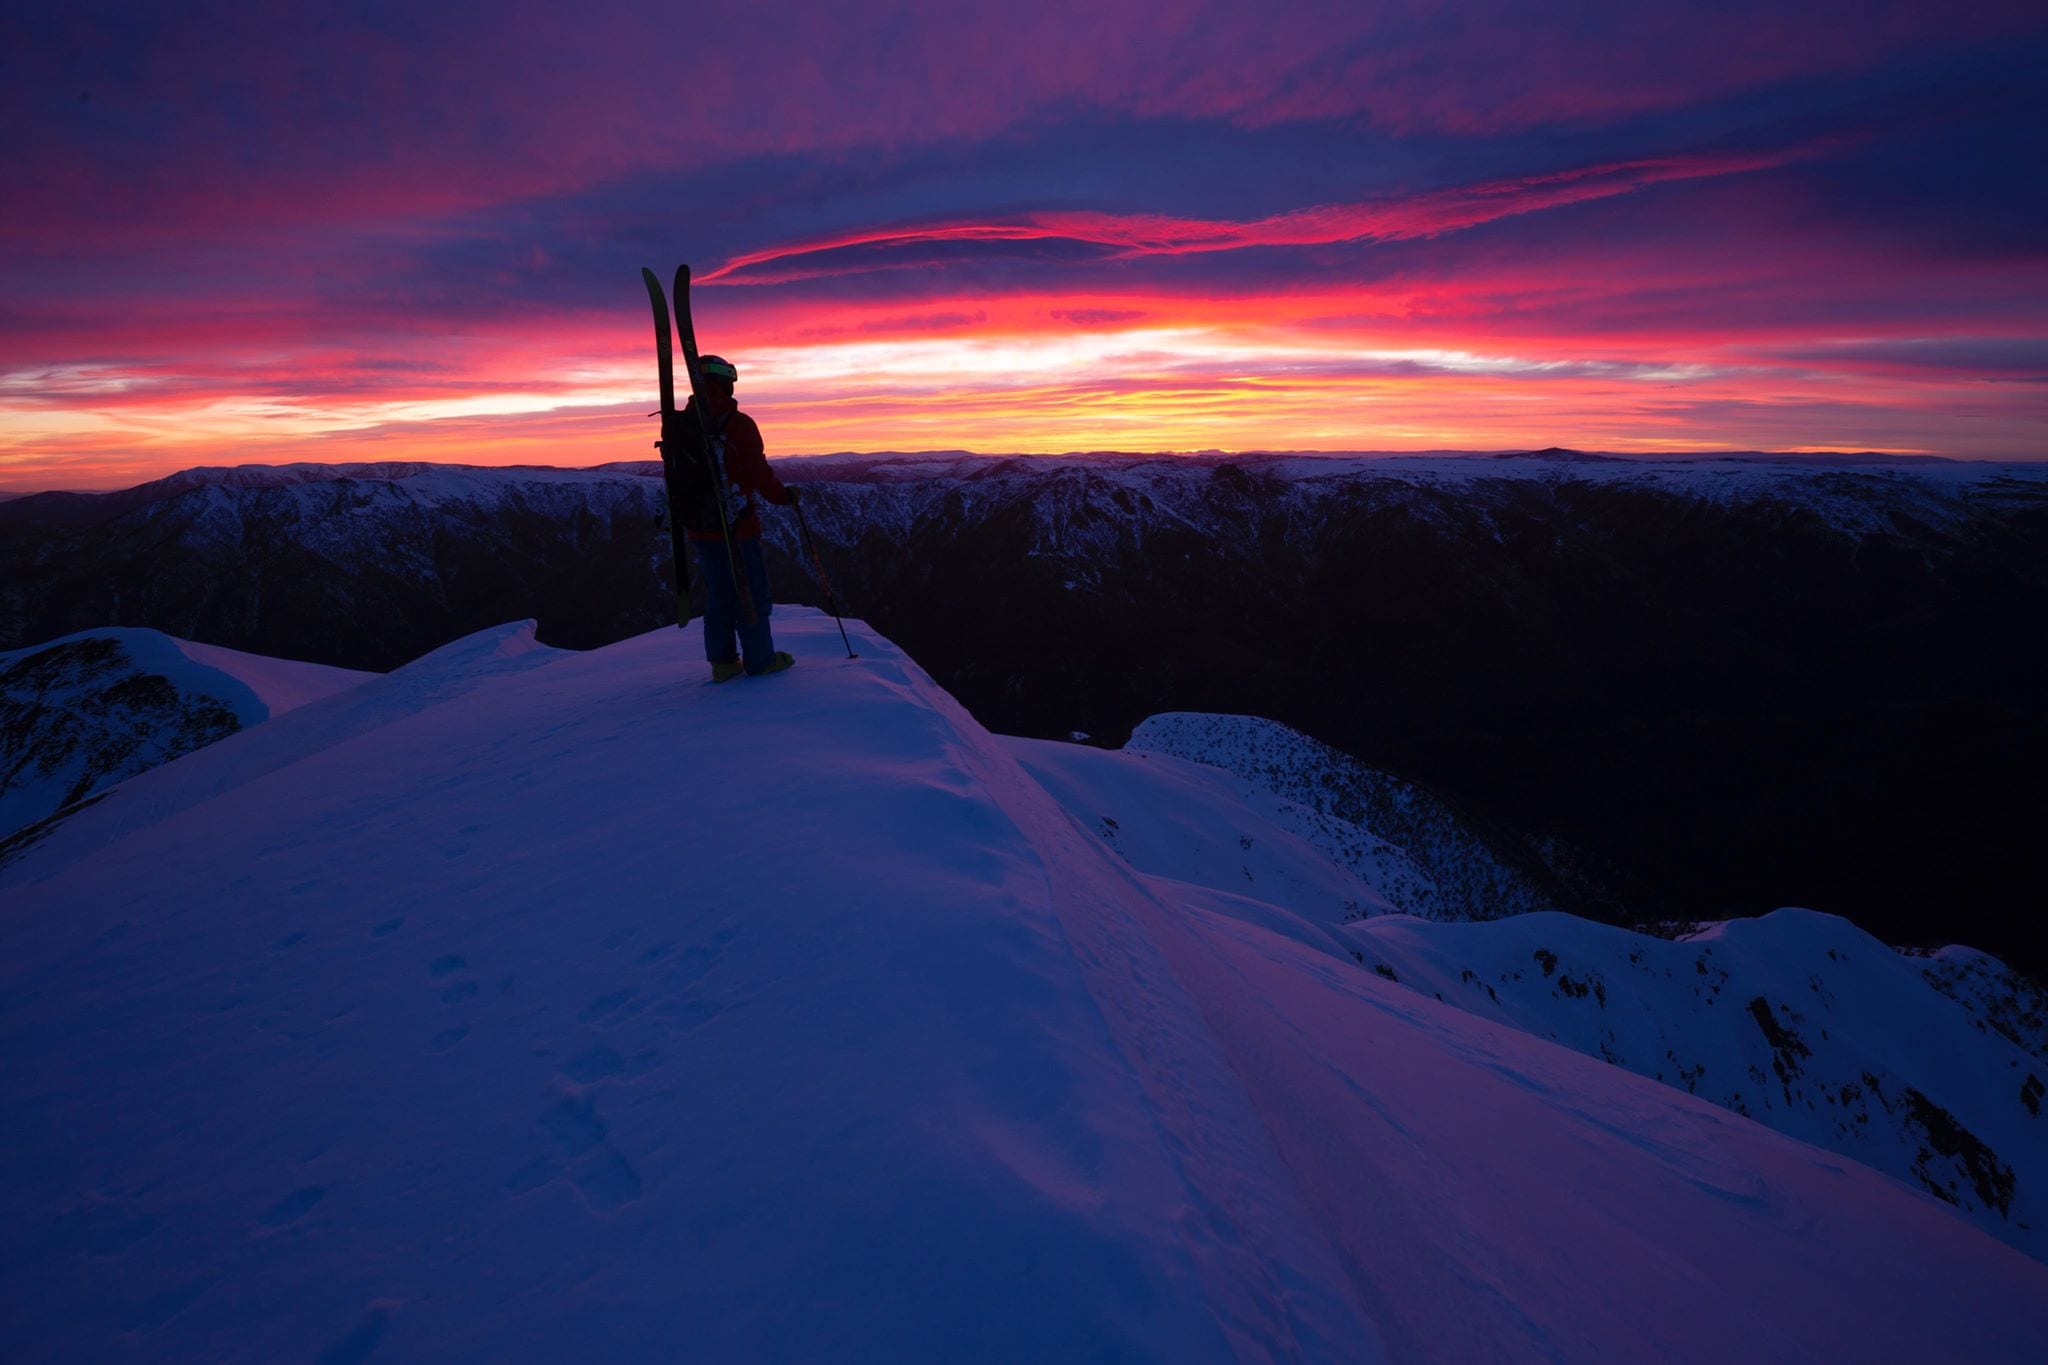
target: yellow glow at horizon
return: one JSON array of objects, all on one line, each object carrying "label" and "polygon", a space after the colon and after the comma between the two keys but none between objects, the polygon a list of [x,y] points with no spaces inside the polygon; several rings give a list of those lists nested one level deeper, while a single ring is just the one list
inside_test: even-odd
[{"label": "yellow glow at horizon", "polygon": [[[1782,371],[1758,394],[1755,371],[1694,360],[1661,363],[1600,354],[1556,360],[1552,347],[1391,346],[1392,336],[1237,316],[1223,321],[1097,329],[979,331],[750,345],[741,331],[725,349],[742,367],[741,398],[765,423],[772,453],[947,447],[1037,454],[1070,450],[1495,448],[1552,440],[1592,447],[1675,451],[1728,448],[1727,434],[1694,425],[1686,404],[1712,398],[1740,401],[1750,413],[1819,397],[1847,409],[1891,406],[1893,391],[1855,376]],[[586,344],[564,356],[533,344],[472,355],[471,375],[427,373],[408,397],[295,397],[274,392],[287,360],[257,372],[269,393],[202,392],[198,376],[129,374],[109,365],[0,375],[0,465],[28,467],[41,457],[91,457],[97,440],[108,457],[173,459],[340,458],[347,447],[452,460],[587,463],[643,456],[640,421],[655,403],[651,356],[609,329],[573,333]],[[1842,428],[1844,447],[1913,451],[1896,440],[1855,439],[1853,419]],[[545,377],[545,387],[493,384],[505,373]],[[306,364],[308,393],[319,393],[318,365]],[[310,441],[331,451],[296,452],[292,443]],[[555,425],[518,423],[553,416]]]}]

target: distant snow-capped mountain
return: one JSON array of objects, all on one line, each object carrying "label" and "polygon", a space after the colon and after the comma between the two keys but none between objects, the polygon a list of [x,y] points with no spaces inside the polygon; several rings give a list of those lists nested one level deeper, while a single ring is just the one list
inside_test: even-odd
[{"label": "distant snow-capped mountain", "polygon": [[[1778,942],[1661,943],[1549,913],[1460,925],[1389,915],[1366,858],[1332,858],[1285,796],[1169,754],[995,738],[882,635],[854,621],[849,661],[828,618],[791,608],[776,623],[800,666],[773,678],[712,686],[695,632],[666,629],[583,654],[540,646],[529,624],[488,630],[141,774],[60,820],[0,873],[0,1052],[8,1058],[7,1181],[0,1183],[1,1331],[29,1359],[146,1353],[151,1359],[579,1356],[748,1358],[1567,1360],[2039,1359],[2048,1354],[2048,1267],[1986,1234],[1944,1147],[1919,1188],[1552,1040],[1585,1000],[1542,1002],[1533,981],[1606,994],[1618,1047],[1703,1045],[1714,1068],[1755,1053],[1714,1011],[1741,1019],[1815,1086],[1855,1058],[1946,1142],[1966,1127],[2012,1173],[2009,1212],[2031,1212],[2038,1165],[1970,1107],[2017,1049],[1982,1048],[1969,1012],[1899,958],[1835,922],[1797,914],[1752,927]],[[1490,972],[1502,1013],[1478,1011],[1454,969]],[[1926,1059],[1968,1044],[1945,1088]],[[1764,997],[1772,1031],[1738,994]]]},{"label": "distant snow-capped mountain", "polygon": [[[1756,456],[1658,462],[1545,451],[1499,456],[983,456],[964,453],[794,458],[777,462],[785,476],[815,485],[806,513],[842,567],[873,546],[908,547],[995,530],[1029,561],[1055,560],[1068,587],[1135,591],[1130,554],[1157,551],[1154,573],[1171,573],[1171,557],[1203,545],[1242,572],[1246,554],[1280,538],[1298,555],[1322,548],[1339,525],[1397,517],[1465,542],[1509,542],[1552,520],[1580,540],[1619,499],[1651,498],[1795,520],[1847,537],[1892,533],[1912,540],[2048,510],[2048,467],[2024,464],[1863,462]],[[0,602],[0,644],[31,642],[67,619],[83,628],[141,613],[206,625],[248,647],[295,635],[308,608],[348,584],[353,606],[372,605],[405,582],[403,620],[330,621],[323,658],[388,668],[414,656],[402,627],[422,623],[417,595],[437,598],[441,623],[461,618],[472,602],[520,589],[533,593],[559,574],[592,573],[620,541],[633,550],[634,600],[657,618],[666,578],[658,464],[637,461],[577,469],[385,463],[194,468],[120,493],[43,493],[11,499],[0,519],[9,532]],[[797,569],[793,523],[769,517],[768,538]],[[105,572],[141,560],[169,578],[159,581]],[[202,592],[188,576],[197,565],[230,570]],[[886,586],[861,562],[860,586],[878,597]],[[312,576],[302,583],[283,576],[288,564]]]},{"label": "distant snow-capped mountain", "polygon": [[370,674],[262,657],[135,628],[102,628],[0,655],[0,850],[9,836],[138,773],[242,729],[358,683]]}]

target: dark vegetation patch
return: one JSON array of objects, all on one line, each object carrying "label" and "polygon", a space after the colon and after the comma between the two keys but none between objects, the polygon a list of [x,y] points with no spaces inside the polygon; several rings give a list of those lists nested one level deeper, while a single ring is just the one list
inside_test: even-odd
[{"label": "dark vegetation patch", "polygon": [[[1982,1205],[2009,1216],[2015,1185],[2014,1173],[1988,1146],[1962,1126],[1950,1113],[1913,1087],[1906,1087],[1902,1098],[1910,1121],[1921,1128],[1934,1152],[1962,1165]],[[1928,1169],[1928,1154],[1924,1148],[1916,1165],[1916,1173],[1930,1191],[1952,1203],[1958,1202],[1951,1186],[1945,1191]]]},{"label": "dark vegetation patch", "polygon": [[1558,987],[1567,996],[1577,999],[1586,998],[1589,994],[1595,996],[1599,1004],[1604,1008],[1605,1000],[1604,985],[1596,975],[1589,975],[1585,981],[1576,980],[1568,974],[1559,974]]},{"label": "dark vegetation patch", "polygon": [[1792,1080],[1802,1074],[1801,1060],[1811,1057],[1810,1049],[1796,1033],[1779,1022],[1765,998],[1759,995],[1750,1001],[1748,1007],[1772,1051],[1772,1065],[1782,1085],[1786,1087],[1786,1100],[1790,1102],[1789,1086]]},{"label": "dark vegetation patch", "polygon": [[65,820],[111,795],[111,792],[101,792],[62,808],[53,814],[24,827],[0,840],[0,869],[4,867],[55,832]]},{"label": "dark vegetation patch", "polygon": [[1921,968],[1923,976],[1934,989],[1954,1000],[1977,1019],[1979,1029],[1989,1028],[2040,1060],[2048,1061],[2048,990],[2006,965],[1983,959],[1967,959],[1961,963],[1934,961]]},{"label": "dark vegetation patch", "polygon": [[0,673],[0,796],[48,787],[52,794],[36,796],[41,806],[17,807],[19,818],[62,812],[99,789],[239,730],[240,719],[211,695],[182,693],[166,676],[140,670],[115,638],[97,636],[68,642],[30,654]]}]

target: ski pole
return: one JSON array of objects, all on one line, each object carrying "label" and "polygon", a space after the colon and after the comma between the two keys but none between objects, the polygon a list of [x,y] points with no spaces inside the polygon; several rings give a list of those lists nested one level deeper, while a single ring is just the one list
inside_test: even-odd
[{"label": "ski pole", "polygon": [[828,612],[834,616],[850,659],[858,657],[851,648],[840,613],[838,599],[826,575],[807,526],[799,497],[791,502],[796,513],[804,551],[811,563],[815,577],[822,591]]}]

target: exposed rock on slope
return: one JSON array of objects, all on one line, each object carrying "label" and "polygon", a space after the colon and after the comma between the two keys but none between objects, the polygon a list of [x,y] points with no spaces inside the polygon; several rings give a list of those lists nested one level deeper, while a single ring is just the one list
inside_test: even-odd
[{"label": "exposed rock on slope", "polygon": [[270,659],[176,639],[151,630],[106,627],[0,656],[0,840],[128,777],[294,707],[352,685],[371,675],[342,669]]}]

